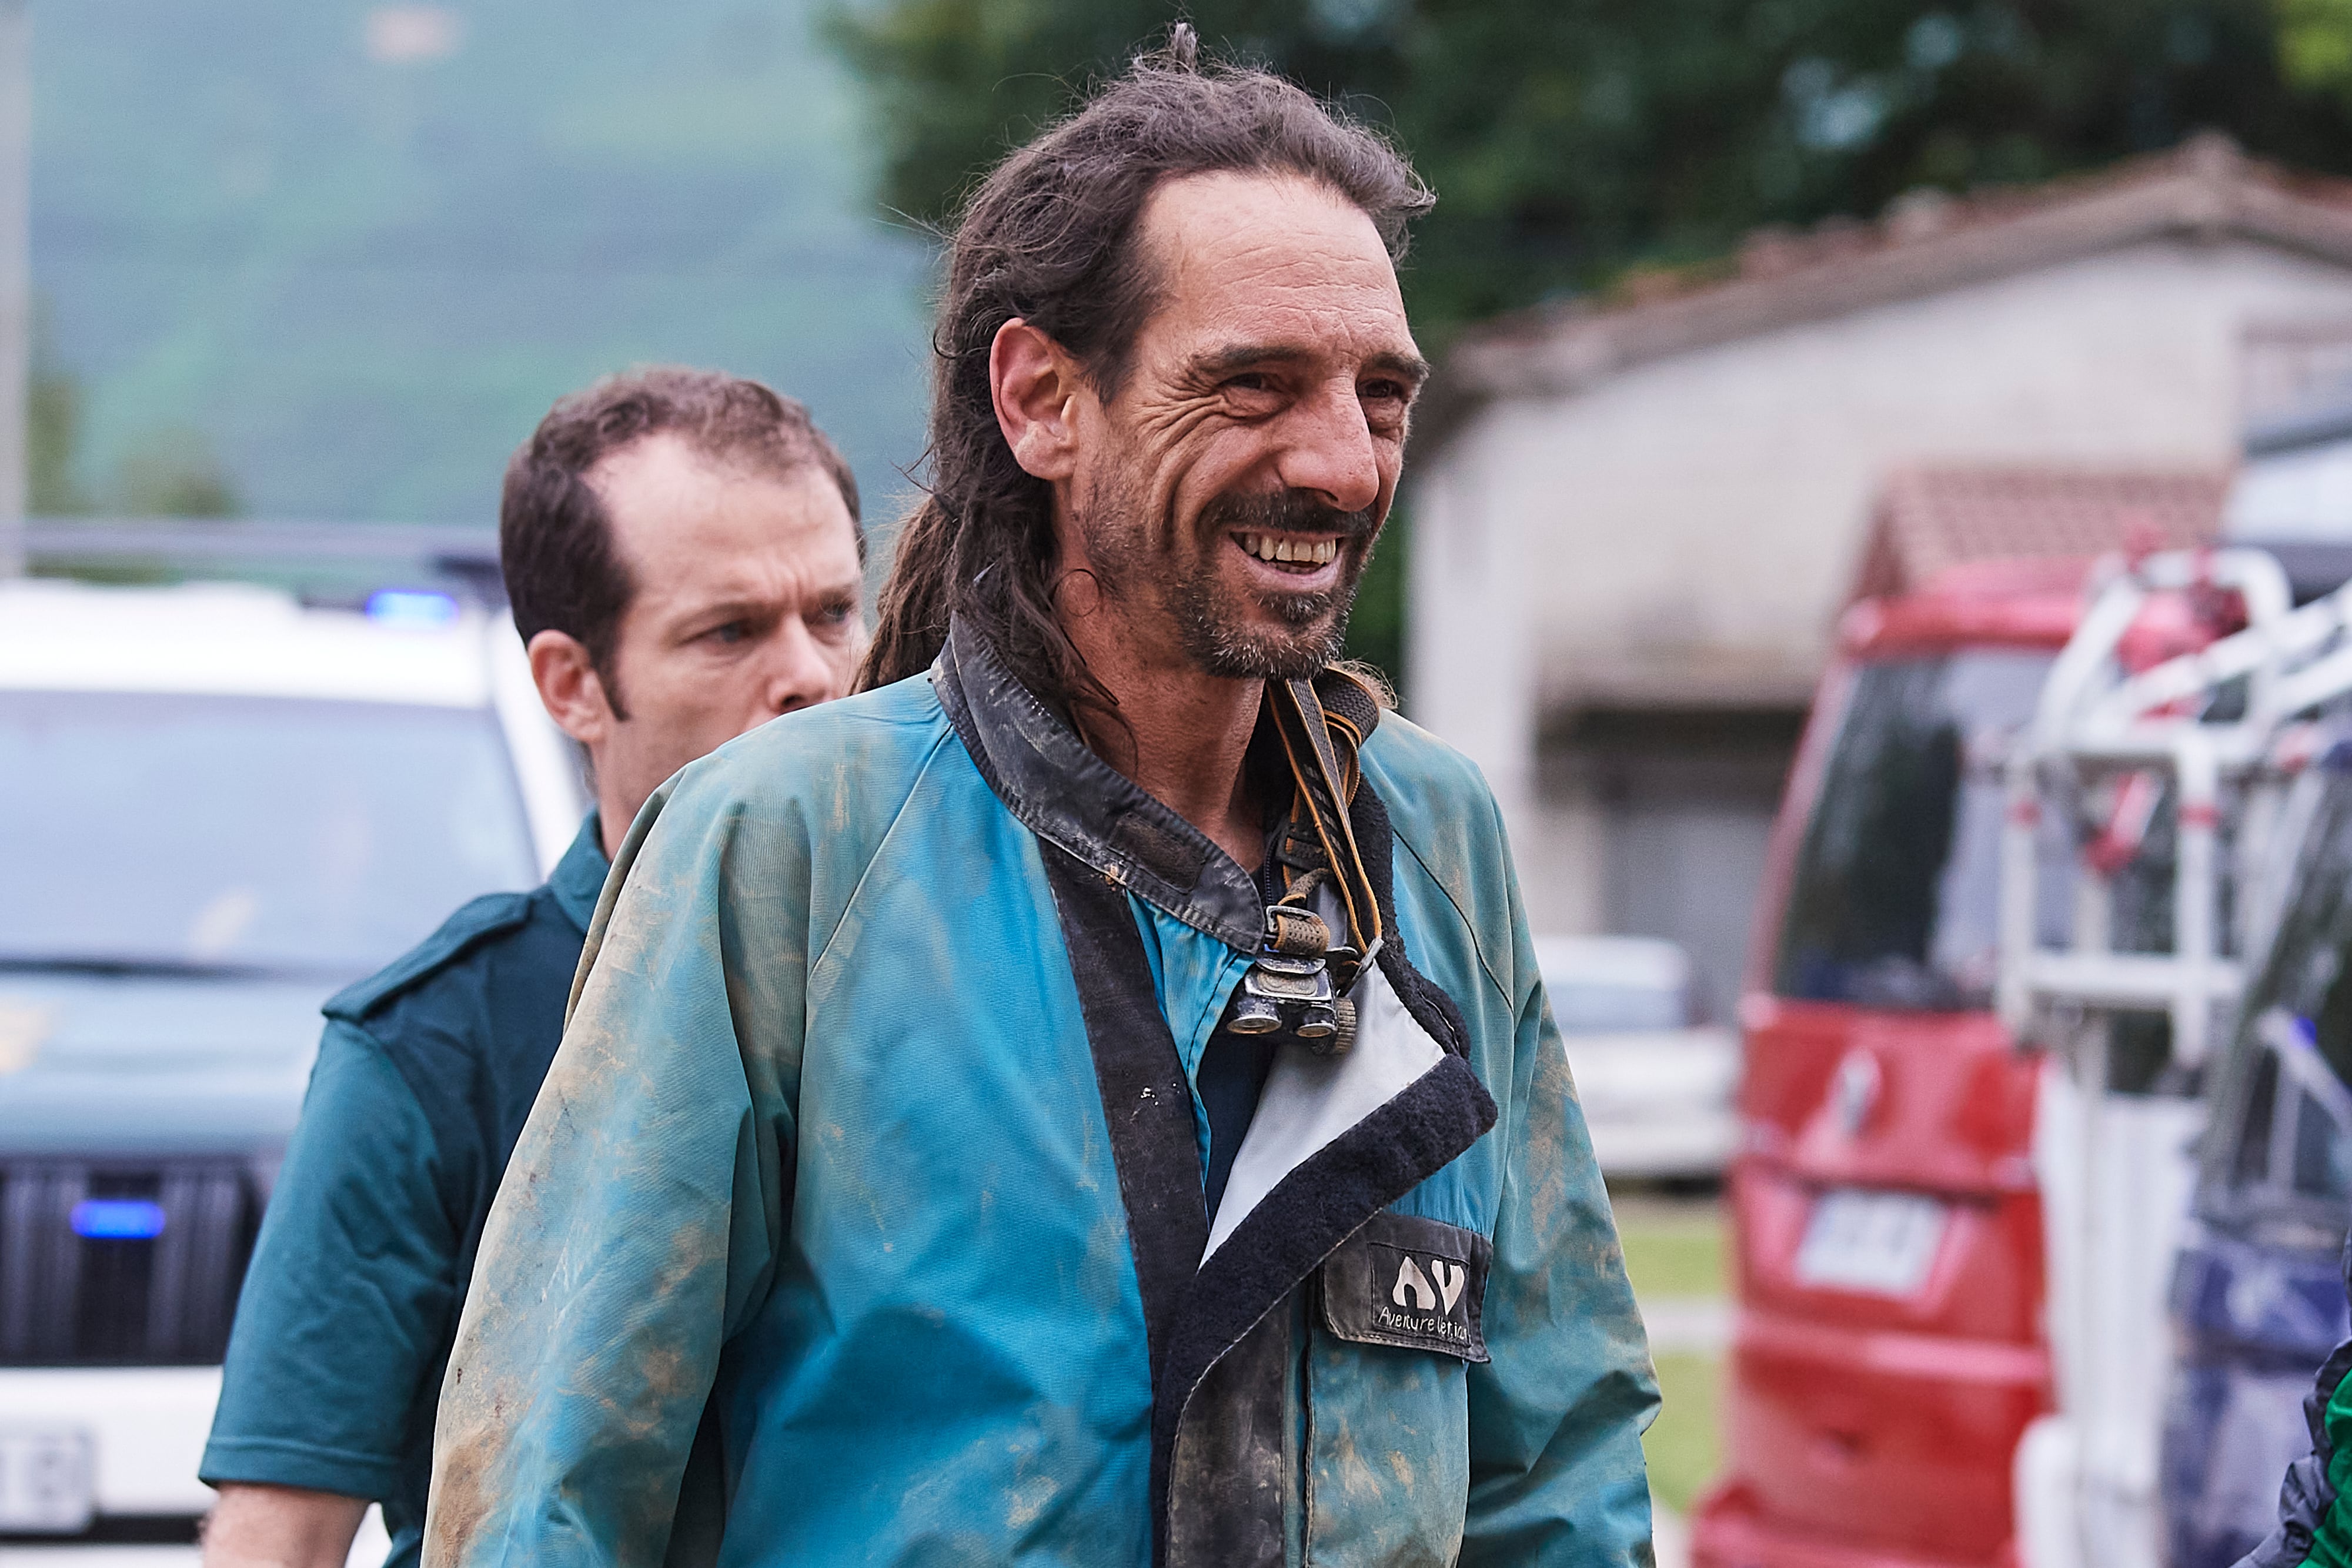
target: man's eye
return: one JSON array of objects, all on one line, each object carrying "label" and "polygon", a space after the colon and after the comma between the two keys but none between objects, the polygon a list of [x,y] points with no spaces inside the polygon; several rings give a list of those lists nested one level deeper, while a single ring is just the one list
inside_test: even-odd
[{"label": "man's eye", "polygon": [[820,607],[816,617],[826,625],[839,625],[851,620],[856,614],[854,601],[844,600],[827,603]]},{"label": "man's eye", "polygon": [[709,639],[725,645],[733,645],[748,640],[751,635],[751,628],[747,622],[739,621],[721,624],[705,634]]}]

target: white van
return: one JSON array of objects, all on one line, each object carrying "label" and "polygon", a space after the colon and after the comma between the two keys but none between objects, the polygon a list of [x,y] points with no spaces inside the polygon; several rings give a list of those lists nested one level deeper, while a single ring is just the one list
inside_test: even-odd
[{"label": "white van", "polygon": [[229,582],[136,588],[27,579],[0,581],[0,1559],[28,1544],[189,1543],[213,1494],[195,1479],[243,1268],[308,1079],[325,997],[405,951],[472,895],[538,883],[572,841],[587,804],[573,751],[540,706],[510,622],[499,609],[441,589],[383,588],[337,609],[312,606],[282,591]]},{"label": "white van", "polygon": [[1734,1030],[1696,1018],[1691,962],[1685,949],[1668,940],[1627,936],[1545,936],[1534,943],[1554,1019],[1560,1030],[1598,1163],[1606,1176],[1692,1180],[1719,1177],[1738,1138],[1735,1103],[1742,1060]]}]

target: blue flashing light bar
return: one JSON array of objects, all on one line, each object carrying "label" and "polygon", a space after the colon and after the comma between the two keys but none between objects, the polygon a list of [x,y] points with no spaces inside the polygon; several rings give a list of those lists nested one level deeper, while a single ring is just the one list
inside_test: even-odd
[{"label": "blue flashing light bar", "polygon": [[162,1235],[166,1226],[166,1213],[159,1204],[142,1199],[88,1199],[76,1204],[69,1219],[75,1234],[89,1239],[152,1239]]},{"label": "blue flashing light bar", "polygon": [[449,594],[431,590],[383,589],[373,592],[365,601],[364,613],[369,619],[391,626],[411,629],[438,629],[455,621],[460,612],[457,599]]}]

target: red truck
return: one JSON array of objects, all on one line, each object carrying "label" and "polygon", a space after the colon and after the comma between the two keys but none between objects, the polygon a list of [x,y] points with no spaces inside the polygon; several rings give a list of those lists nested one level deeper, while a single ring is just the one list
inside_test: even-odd
[{"label": "red truck", "polygon": [[2037,1071],[1992,1016],[2004,742],[2030,716],[2044,674],[2075,624],[2084,572],[2080,559],[1985,563],[1941,573],[1927,591],[1858,603],[1845,616],[1777,822],[1742,1009],[1746,1071],[1740,1100],[1743,1142],[1727,1174],[1739,1298],[1725,1404],[1726,1469],[1693,1520],[1694,1560],[1706,1568],[1957,1568],[2011,1559],[2011,1459],[2025,1427],[2050,1406],[2050,1359],[2042,1329],[2042,1221],[2030,1160]]}]

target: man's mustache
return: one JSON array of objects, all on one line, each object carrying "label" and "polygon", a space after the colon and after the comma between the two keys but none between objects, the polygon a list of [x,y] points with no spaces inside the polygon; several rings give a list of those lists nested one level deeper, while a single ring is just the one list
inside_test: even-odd
[{"label": "man's mustache", "polygon": [[1379,528],[1379,518],[1371,507],[1346,513],[1319,501],[1311,492],[1292,489],[1253,496],[1223,496],[1203,508],[1202,521],[1219,531],[1337,534],[1347,539],[1368,538]]}]

